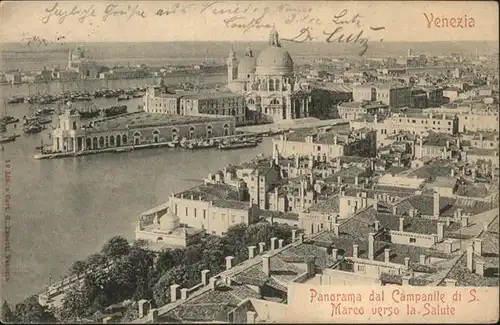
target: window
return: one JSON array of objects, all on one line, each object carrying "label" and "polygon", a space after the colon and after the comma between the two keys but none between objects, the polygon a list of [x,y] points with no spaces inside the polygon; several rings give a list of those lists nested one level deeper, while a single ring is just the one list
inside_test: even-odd
[{"label": "window", "polygon": [[206,210],[203,210],[203,219],[206,219]]},{"label": "window", "polygon": [[194,210],[194,218],[198,217],[197,216],[197,209],[196,208],[192,209]]},{"label": "window", "polygon": [[234,223],[235,223],[235,217],[233,214],[231,217],[231,222]]},{"label": "window", "polygon": [[358,265],[358,271],[361,272],[365,272],[365,265]]},{"label": "window", "polygon": [[321,151],[321,146],[317,146],[317,150],[320,151]]},{"label": "window", "polygon": [[409,238],[409,242],[412,243],[416,243],[416,238]]},{"label": "window", "polygon": [[188,216],[188,207],[186,207],[185,210],[185,216]]}]

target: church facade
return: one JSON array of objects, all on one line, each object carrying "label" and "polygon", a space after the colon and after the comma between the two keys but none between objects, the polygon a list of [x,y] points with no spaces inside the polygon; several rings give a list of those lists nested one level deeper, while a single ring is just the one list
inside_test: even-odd
[{"label": "church facade", "polygon": [[255,57],[250,47],[246,49],[244,56],[238,59],[232,49],[227,60],[228,76],[228,87],[231,91],[244,95],[249,112],[252,112],[263,120],[271,122],[277,122],[283,120],[289,120],[307,117],[318,117],[331,106],[328,91],[320,89],[311,90],[308,85],[301,83],[298,76],[294,71],[294,61],[286,49],[282,47],[277,31],[273,27],[269,36],[268,47]]}]

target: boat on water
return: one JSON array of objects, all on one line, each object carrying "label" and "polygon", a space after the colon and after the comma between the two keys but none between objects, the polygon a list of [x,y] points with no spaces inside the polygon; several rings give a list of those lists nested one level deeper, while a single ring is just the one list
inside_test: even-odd
[{"label": "boat on water", "polygon": [[10,124],[17,123],[19,122],[19,118],[17,118],[10,116],[4,116],[0,118],[0,121],[6,124]]},{"label": "boat on water", "polygon": [[23,132],[28,134],[32,134],[39,133],[43,130],[42,126],[38,124],[31,124],[23,129]]},{"label": "boat on water", "polygon": [[25,100],[25,98],[21,96],[14,96],[10,98],[7,101],[7,103],[12,104],[19,103],[23,103]]},{"label": "boat on water", "polygon": [[6,136],[1,136],[0,139],[0,143],[12,142],[16,140],[16,138],[20,136],[21,135],[12,134],[14,135]]},{"label": "boat on water", "polygon": [[52,123],[52,116],[41,116],[43,117],[38,117],[37,120],[39,124],[48,124]]},{"label": "boat on water", "polygon": [[255,147],[258,145],[258,142],[254,141],[250,141],[248,142],[228,143],[223,143],[219,144],[218,149],[223,150],[230,150],[246,148]]},{"label": "boat on water", "polygon": [[131,98],[131,96],[127,95],[121,95],[119,96],[118,96],[117,100],[120,101],[126,100],[130,100]]}]

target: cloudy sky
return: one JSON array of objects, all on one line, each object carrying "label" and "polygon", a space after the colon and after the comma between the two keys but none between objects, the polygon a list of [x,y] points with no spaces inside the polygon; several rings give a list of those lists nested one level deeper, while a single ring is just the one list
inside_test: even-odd
[{"label": "cloudy sky", "polygon": [[[338,28],[331,40],[336,40],[343,32],[345,40],[352,33],[351,41],[355,41],[357,34],[374,40],[393,41],[435,41],[498,40],[498,7],[496,2],[471,1],[465,2],[415,1],[389,1],[358,2],[324,1],[305,2],[291,1],[286,2],[272,1],[234,2],[230,1],[208,2],[203,1],[187,2],[153,1],[119,1],[115,2],[67,1],[54,2],[46,1],[1,1],[0,6],[1,10],[0,27],[0,40],[4,42],[15,42],[36,36],[51,42],[63,39],[68,42],[123,41],[180,41],[184,40],[223,41],[261,41],[267,37],[269,28],[274,24],[282,37],[302,40],[308,36],[317,41],[324,41]],[[443,26],[443,18],[448,18],[448,26]],[[298,37],[305,30],[309,31]]]}]

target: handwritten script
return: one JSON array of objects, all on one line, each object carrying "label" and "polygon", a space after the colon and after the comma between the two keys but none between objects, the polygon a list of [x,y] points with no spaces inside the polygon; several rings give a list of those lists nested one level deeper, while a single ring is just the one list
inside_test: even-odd
[{"label": "handwritten script", "polygon": [[174,16],[188,15],[185,19],[198,19],[200,15],[212,20],[219,21],[224,28],[240,30],[243,35],[251,30],[270,29],[275,24],[288,26],[281,35],[290,34],[290,30],[296,29],[296,33],[292,33],[292,37],[282,37],[282,41],[299,43],[317,41],[322,41],[333,44],[353,44],[360,47],[359,55],[364,55],[368,49],[369,41],[375,39],[382,41],[381,33],[386,29],[382,26],[368,26],[363,23],[364,18],[361,14],[344,9],[337,11],[329,16],[322,12],[320,17],[312,8],[299,3],[267,3],[259,2],[255,3],[226,1],[212,1],[210,2],[169,2],[158,5],[153,4],[146,9],[141,7],[141,3],[135,4],[130,3],[124,4],[109,3],[93,4],[83,4],[55,3],[46,8],[41,19],[44,24],[53,22],[62,24],[69,20],[75,20],[82,24],[91,24],[95,20],[104,23],[116,20],[129,21],[133,19],[158,19],[168,21]]}]

